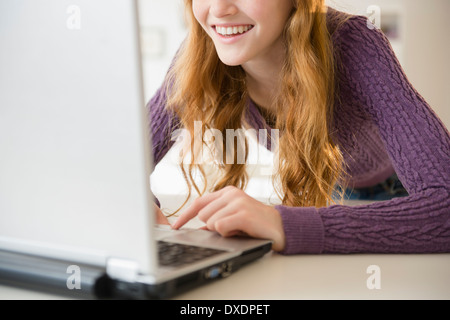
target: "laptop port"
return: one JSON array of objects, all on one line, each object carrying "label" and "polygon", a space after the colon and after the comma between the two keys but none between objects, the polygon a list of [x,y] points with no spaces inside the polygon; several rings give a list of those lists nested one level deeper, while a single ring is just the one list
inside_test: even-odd
[{"label": "laptop port", "polygon": [[204,275],[206,279],[212,279],[217,278],[220,274],[221,276],[222,268],[218,266],[217,266],[216,266],[207,270]]},{"label": "laptop port", "polygon": [[215,266],[210,268],[206,271],[205,270],[204,277],[207,279],[213,279],[219,277],[219,276],[223,278],[230,276],[233,270],[232,266],[232,262],[226,262],[219,266]]},{"label": "laptop port", "polygon": [[222,270],[221,274],[222,278],[224,278],[230,276],[233,270],[233,263],[231,262],[227,262],[222,264]]}]

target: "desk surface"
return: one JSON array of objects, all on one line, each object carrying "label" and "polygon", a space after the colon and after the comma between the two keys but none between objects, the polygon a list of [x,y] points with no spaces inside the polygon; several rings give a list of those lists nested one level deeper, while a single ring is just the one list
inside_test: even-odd
[{"label": "desk surface", "polygon": [[[285,256],[274,253],[269,253],[264,257],[242,268],[226,279],[221,279],[174,298],[176,299],[197,300],[208,299],[227,300],[231,299],[266,300],[329,299],[450,299],[450,254],[404,255],[307,255]],[[55,296],[0,285],[0,299],[65,299],[65,297]],[[369,277],[375,277],[375,273],[368,273],[368,266],[379,266],[380,289],[369,289],[367,283]],[[187,226],[197,228],[202,224],[194,219]],[[354,205],[370,203],[362,201],[350,201],[348,205]]]},{"label": "desk surface", "polygon": [[[269,300],[285,299],[289,300],[308,299],[450,299],[450,254],[420,255],[312,255],[282,256],[274,253],[270,253],[261,259],[244,267],[228,278],[219,280],[174,298],[177,299],[205,300],[210,299],[226,300],[230,299]],[[0,299],[65,299],[64,297],[54,296],[0,285]],[[367,285],[368,278],[376,274],[367,273],[367,268],[373,264],[379,267],[380,289],[369,289]]]}]

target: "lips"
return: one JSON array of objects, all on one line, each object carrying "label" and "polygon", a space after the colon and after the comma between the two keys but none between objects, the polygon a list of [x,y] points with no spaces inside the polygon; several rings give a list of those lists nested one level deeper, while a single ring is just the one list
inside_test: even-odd
[{"label": "lips", "polygon": [[224,26],[215,25],[213,27],[218,34],[221,35],[225,37],[232,37],[234,36],[243,34],[251,30],[254,26],[252,25],[238,25],[228,26],[224,25]]}]

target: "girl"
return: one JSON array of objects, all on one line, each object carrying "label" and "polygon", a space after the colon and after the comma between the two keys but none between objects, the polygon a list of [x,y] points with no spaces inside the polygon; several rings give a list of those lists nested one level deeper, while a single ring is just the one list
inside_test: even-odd
[{"label": "girl", "polygon": [[[202,123],[202,132],[213,129],[223,133],[245,127],[279,130],[279,141],[277,145],[278,166],[273,177],[274,185],[280,196],[281,205],[272,206],[259,202],[244,192],[247,181],[246,163],[219,161],[220,176],[209,194],[199,188],[193,178],[195,169],[207,179],[202,163],[194,160],[199,156],[192,139],[190,144],[191,160],[188,168],[181,167],[191,195],[192,186],[200,196],[180,216],[172,226],[176,230],[196,216],[205,223],[206,228],[227,237],[240,234],[273,240],[273,250],[286,254],[313,253],[405,253],[450,252],[450,140],[448,131],[409,82],[384,35],[361,16],[351,16],[326,7],[323,0],[185,0],[189,26],[189,34],[176,56],[164,84],[149,103],[154,159],[157,164],[174,144],[170,136],[177,128],[183,128],[195,136],[195,123]],[[347,206],[334,202],[335,197],[351,189],[358,195],[383,191],[382,199],[391,199],[361,206]],[[227,149],[221,160],[232,152],[232,159],[237,159],[237,149]],[[238,140],[248,156],[246,143]],[[159,222],[167,222],[159,210]],[[202,144],[208,144],[202,135]]]}]

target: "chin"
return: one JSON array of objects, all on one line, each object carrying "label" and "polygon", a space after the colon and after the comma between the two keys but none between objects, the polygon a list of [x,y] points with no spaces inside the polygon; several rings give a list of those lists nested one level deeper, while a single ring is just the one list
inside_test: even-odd
[{"label": "chin", "polygon": [[223,63],[228,66],[239,66],[246,62],[246,60],[239,57],[228,55],[218,54],[219,58],[221,61]]}]

